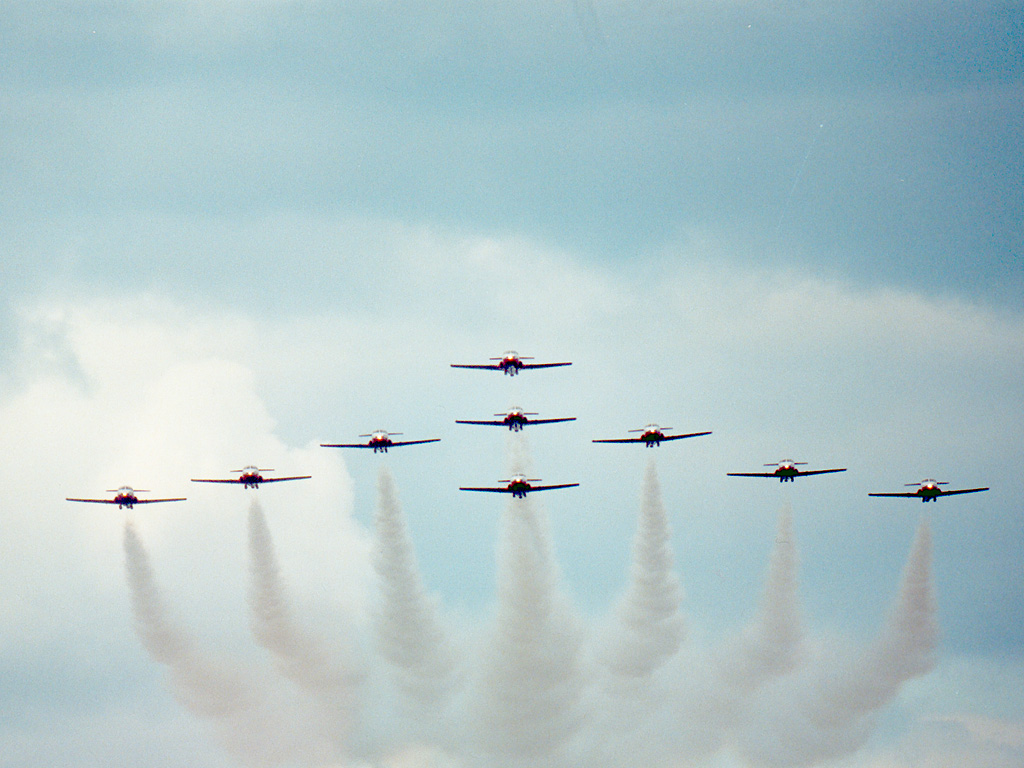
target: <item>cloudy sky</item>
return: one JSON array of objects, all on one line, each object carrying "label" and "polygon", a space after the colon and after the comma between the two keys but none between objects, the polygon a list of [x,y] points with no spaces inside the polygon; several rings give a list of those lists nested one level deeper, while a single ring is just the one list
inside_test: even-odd
[{"label": "cloudy sky", "polygon": [[[1017,766],[1024,760],[1024,160],[1024,6],[1016,2],[756,2],[180,0],[29,2],[0,4],[0,751],[2,768],[49,766],[569,766],[611,739],[611,764],[735,766]],[[516,470],[581,487],[515,504],[457,487],[490,484]],[[253,463],[313,479],[249,491],[189,483]],[[63,501],[127,484],[189,501],[125,511]],[[509,377],[450,368],[509,350],[574,366]],[[725,476],[786,457],[849,471],[786,484]],[[320,449],[379,428],[442,442],[381,455]],[[652,422],[713,435],[647,449],[590,443]],[[867,497],[927,477],[991,491],[934,503]],[[453,421],[486,418],[513,405],[577,422],[529,428],[522,437]],[[712,699],[730,713],[719,717],[694,704]]]}]

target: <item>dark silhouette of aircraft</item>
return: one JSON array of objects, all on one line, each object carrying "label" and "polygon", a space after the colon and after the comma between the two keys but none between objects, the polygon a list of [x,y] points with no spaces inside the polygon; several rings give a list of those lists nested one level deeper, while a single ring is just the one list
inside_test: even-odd
[{"label": "dark silhouette of aircraft", "polygon": [[614,439],[599,439],[591,441],[597,443],[644,443],[646,447],[659,446],[661,442],[700,436],[709,435],[710,431],[668,436],[664,434],[673,428],[662,428],[655,424],[649,424],[641,429],[627,430],[631,433],[640,433],[639,437]]},{"label": "dark silhouette of aircraft", "polygon": [[775,467],[774,471],[765,473],[727,473],[728,476],[753,477],[778,478],[780,482],[791,482],[797,477],[821,474],[844,472],[846,468],[815,470],[798,470],[798,466],[805,466],[808,462],[798,462],[789,459],[774,463],[765,464],[764,467]]},{"label": "dark silhouette of aircraft", "polygon": [[372,433],[358,436],[369,438],[368,443],[348,444],[321,444],[321,447],[340,448],[372,448],[375,454],[379,451],[386,453],[389,448],[403,446],[439,442],[440,438],[408,441],[393,441],[391,437],[400,435],[403,433],[389,433],[384,430],[377,430]]},{"label": "dark silhouette of aircraft", "polygon": [[187,500],[183,498],[139,499],[136,494],[150,492],[142,489],[135,490],[128,486],[123,486],[115,490],[108,490],[107,493],[112,493],[117,494],[111,499],[66,498],[66,501],[111,504],[117,504],[119,509],[124,508],[132,509],[135,504],[143,504],[182,501]]},{"label": "dark silhouette of aircraft", "polygon": [[240,484],[245,488],[258,488],[261,483],[266,483],[308,479],[312,476],[298,476],[265,478],[261,473],[275,471],[271,469],[261,469],[251,464],[240,470],[232,470],[233,473],[239,473],[239,477],[228,479],[192,479],[192,482]]},{"label": "dark silhouette of aircraft", "polygon": [[470,364],[452,364],[451,367],[460,368],[503,371],[507,375],[515,376],[520,370],[570,366],[572,362],[544,363],[526,363],[525,360],[531,360],[535,358],[519,356],[515,351],[508,351],[501,357],[490,358],[493,363],[476,365]]},{"label": "dark silhouette of aircraft", "polygon": [[868,496],[884,497],[920,498],[923,502],[934,501],[942,496],[982,492],[990,489],[988,487],[953,490],[944,490],[938,487],[949,483],[937,481],[933,479],[927,479],[917,483],[907,483],[907,487],[917,485],[918,489],[914,492],[890,493],[869,493]]},{"label": "dark silhouette of aircraft", "polygon": [[516,474],[511,479],[499,481],[508,484],[504,487],[459,487],[461,491],[504,493],[512,494],[513,498],[524,498],[530,492],[577,487],[579,483],[544,485],[533,485],[532,483],[542,482],[538,479],[532,479],[520,474]]},{"label": "dark silhouette of aircraft", "polygon": [[529,424],[543,424],[573,421],[576,417],[548,419],[532,419],[528,417],[539,415],[532,412],[525,412],[521,407],[513,407],[503,414],[493,414],[497,417],[503,417],[500,421],[490,420],[456,420],[456,423],[465,424],[483,425],[506,426],[513,432],[521,431],[523,427]]}]

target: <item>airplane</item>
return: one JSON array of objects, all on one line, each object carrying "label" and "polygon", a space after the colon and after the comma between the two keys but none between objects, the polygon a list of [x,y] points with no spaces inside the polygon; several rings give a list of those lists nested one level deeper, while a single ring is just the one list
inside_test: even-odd
[{"label": "airplane", "polygon": [[941,496],[981,492],[989,490],[989,487],[954,490],[943,490],[938,486],[947,485],[949,483],[937,481],[933,479],[926,479],[918,483],[907,483],[907,487],[917,485],[918,489],[914,492],[892,493],[869,493],[868,496],[884,497],[920,498],[923,502],[934,501]]},{"label": "airplane", "polygon": [[609,439],[603,439],[591,440],[596,443],[644,443],[646,447],[659,446],[662,441],[668,441],[712,434],[710,431],[668,436],[664,434],[673,428],[662,428],[655,424],[649,424],[641,429],[627,430],[632,433],[641,433],[639,437],[633,438]]},{"label": "airplane", "polygon": [[321,447],[342,448],[372,448],[375,454],[379,451],[387,453],[390,447],[395,447],[436,442],[440,441],[440,438],[409,441],[393,441],[391,437],[400,435],[403,433],[389,433],[384,430],[376,430],[372,433],[358,436],[363,437],[370,438],[367,443],[351,444],[321,444]]},{"label": "airplane", "polygon": [[538,369],[565,366],[570,366],[572,362],[544,363],[527,363],[522,361],[535,359],[531,357],[522,357],[514,351],[506,351],[502,357],[489,358],[494,361],[490,364],[475,365],[467,364],[451,364],[451,367],[460,368],[488,370],[502,370],[506,375],[515,376],[520,370],[529,369]]},{"label": "airplane", "polygon": [[75,498],[66,498],[67,501],[79,502],[117,504],[119,509],[123,508],[132,509],[135,504],[141,504],[184,501],[186,498],[143,499],[139,499],[136,494],[150,492],[145,490],[135,490],[128,486],[123,486],[115,490],[109,490],[105,492],[116,494],[113,499],[97,499]]},{"label": "airplane", "polygon": [[456,423],[464,424],[485,425],[506,426],[513,432],[521,431],[526,424],[542,424],[564,422],[575,420],[576,417],[548,419],[531,419],[527,417],[538,415],[536,413],[526,412],[521,407],[513,407],[503,414],[499,413],[493,415],[504,417],[499,421],[492,421],[456,420]]},{"label": "airplane", "polygon": [[515,498],[525,498],[526,494],[533,491],[538,491],[577,487],[579,483],[547,485],[531,485],[541,480],[537,479],[531,479],[521,474],[516,474],[511,479],[498,482],[507,483],[506,487],[460,487],[460,491],[468,491],[502,493],[510,493]]},{"label": "airplane", "polygon": [[233,473],[240,473],[238,478],[224,479],[197,479],[193,478],[191,482],[216,483],[242,484],[244,488],[258,488],[260,483],[266,483],[304,479],[308,479],[312,476],[275,477],[271,478],[264,477],[261,473],[275,471],[271,469],[261,469],[250,465],[240,470],[232,470]]},{"label": "airplane", "polygon": [[780,482],[791,482],[797,477],[846,471],[846,468],[818,470],[798,470],[798,466],[806,465],[808,462],[798,462],[787,459],[776,463],[765,464],[764,467],[775,467],[774,471],[769,473],[727,473],[728,476],[757,477],[778,478]]}]

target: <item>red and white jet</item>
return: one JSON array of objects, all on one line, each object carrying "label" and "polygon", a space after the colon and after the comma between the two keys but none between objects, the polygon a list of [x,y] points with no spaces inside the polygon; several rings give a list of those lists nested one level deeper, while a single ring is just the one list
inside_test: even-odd
[{"label": "red and white jet", "polygon": [[128,486],[123,486],[115,490],[108,490],[107,493],[112,493],[117,494],[111,499],[66,498],[67,501],[110,504],[117,504],[119,509],[123,508],[132,509],[134,505],[141,504],[182,501],[187,500],[183,498],[139,499],[136,494],[150,492],[143,489],[135,490]]},{"label": "red and white jet", "polygon": [[643,443],[648,447],[660,446],[661,442],[707,435],[712,433],[709,431],[668,436],[664,434],[673,428],[662,428],[655,424],[649,424],[641,429],[627,430],[632,433],[640,433],[639,437],[615,439],[599,439],[591,441],[597,443]]},{"label": "red and white jet", "polygon": [[521,407],[513,407],[503,414],[493,414],[497,417],[503,417],[500,421],[490,420],[455,420],[460,424],[506,426],[513,432],[521,431],[527,424],[546,424],[573,421],[576,417],[547,419],[534,419],[528,418],[539,414],[531,412],[525,412]]},{"label": "red and white jet", "polygon": [[520,370],[570,366],[572,362],[544,363],[528,363],[523,361],[535,359],[521,356],[514,351],[506,351],[502,357],[489,358],[493,363],[476,365],[468,364],[451,364],[451,367],[460,368],[503,371],[506,375],[515,376]]},{"label": "red and white jet", "polygon": [[532,479],[520,474],[516,474],[511,479],[499,481],[508,484],[504,487],[459,487],[461,491],[504,493],[512,494],[513,498],[524,498],[529,492],[577,487],[580,483],[545,485],[533,485],[532,483],[542,482],[538,479]]},{"label": "red and white jet", "polygon": [[989,487],[954,490],[944,490],[938,487],[949,483],[937,481],[933,479],[926,479],[918,483],[907,483],[907,487],[917,485],[918,489],[914,492],[890,493],[869,493],[868,496],[886,497],[920,498],[923,502],[934,501],[941,496],[981,492],[989,490]]},{"label": "red and white jet", "polygon": [[830,473],[845,472],[846,468],[815,470],[801,470],[796,467],[808,464],[806,462],[798,462],[788,459],[775,463],[764,464],[765,467],[775,467],[774,471],[765,473],[726,473],[730,476],[778,478],[780,482],[791,482],[797,477]]},{"label": "red and white jet", "polygon": [[239,473],[239,477],[228,479],[192,479],[192,482],[236,484],[240,484],[245,488],[258,488],[261,483],[266,483],[306,479],[312,476],[275,477],[271,478],[265,477],[260,473],[275,471],[271,469],[261,469],[251,464],[240,470],[232,470],[233,473]]},{"label": "red and white jet", "polygon": [[439,442],[440,438],[408,441],[393,441],[391,437],[400,435],[403,433],[389,433],[384,430],[377,430],[372,433],[359,436],[369,438],[368,443],[348,444],[321,444],[321,447],[340,448],[372,448],[374,452],[387,452],[389,448],[403,446]]}]

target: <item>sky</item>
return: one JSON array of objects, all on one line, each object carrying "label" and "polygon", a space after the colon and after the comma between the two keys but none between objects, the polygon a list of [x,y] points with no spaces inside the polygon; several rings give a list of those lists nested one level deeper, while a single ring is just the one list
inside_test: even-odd
[{"label": "sky", "polygon": [[[1024,5],[1011,2],[775,3],[587,0],[502,2],[235,0],[12,2],[0,5],[0,750],[0,766],[343,766],[385,768],[600,765],[869,768],[1015,766],[1024,762],[1024,310]],[[250,490],[190,483],[250,464],[313,478]],[[515,472],[580,487],[513,500],[457,488],[494,483]],[[189,500],[128,510],[65,502],[124,485]],[[516,376],[451,368],[508,351],[574,365]],[[848,471],[785,483],[725,476],[788,458]],[[322,449],[380,428],[441,442],[375,454]],[[990,491],[936,501],[868,498],[928,477]],[[650,423],[711,435],[652,447],[592,444]],[[508,431],[460,424],[514,407],[577,421]]]}]

